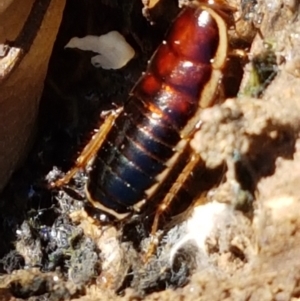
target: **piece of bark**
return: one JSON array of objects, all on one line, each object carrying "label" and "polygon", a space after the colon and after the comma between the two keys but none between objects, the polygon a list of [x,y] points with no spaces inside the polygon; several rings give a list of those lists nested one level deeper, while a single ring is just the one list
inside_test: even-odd
[{"label": "piece of bark", "polygon": [[11,175],[26,155],[31,144],[34,132],[39,105],[39,100],[42,92],[44,81],[46,75],[49,59],[61,20],[65,4],[65,0],[24,0],[21,5],[19,1],[12,2],[0,15],[0,44],[2,44],[2,56],[0,56],[0,72],[2,69],[2,77],[0,74],[0,190],[3,189]]}]

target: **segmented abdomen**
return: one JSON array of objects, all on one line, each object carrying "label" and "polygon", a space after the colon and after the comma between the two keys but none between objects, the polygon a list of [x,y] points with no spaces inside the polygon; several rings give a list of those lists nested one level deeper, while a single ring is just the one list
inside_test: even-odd
[{"label": "segmented abdomen", "polygon": [[157,176],[167,168],[166,164],[176,152],[175,148],[181,140],[182,131],[199,108],[199,99],[204,88],[210,80],[212,72],[211,64],[216,54],[219,42],[219,29],[214,17],[206,9],[185,8],[173,23],[166,40],[159,47],[149,63],[146,73],[141,77],[132,91],[132,95],[128,100],[97,154],[92,166],[87,187],[91,199],[100,203],[103,207],[120,214],[129,212],[135,204],[148,197],[147,192],[157,181]]}]

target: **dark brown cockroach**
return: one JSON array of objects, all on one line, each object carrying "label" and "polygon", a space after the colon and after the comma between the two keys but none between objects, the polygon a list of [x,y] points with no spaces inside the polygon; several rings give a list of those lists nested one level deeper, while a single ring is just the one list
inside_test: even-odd
[{"label": "dark brown cockroach", "polygon": [[[166,38],[158,48],[151,59],[146,71],[136,84],[123,108],[111,112],[95,136],[84,150],[78,159],[75,168],[64,177],[53,185],[58,186],[64,184],[95,155],[91,168],[86,189],[89,202],[101,211],[118,219],[122,219],[135,212],[139,212],[147,201],[152,197],[171,171],[183,152],[189,147],[189,142],[195,130],[199,124],[199,114],[201,110],[212,105],[216,98],[218,89],[228,52],[227,23],[224,19],[228,13],[228,7],[223,10],[221,5],[197,4],[197,6],[184,8],[175,20]],[[155,234],[158,226],[159,216],[169,205],[178,189],[178,183],[182,183],[199,162],[200,158],[193,155],[164,199],[157,207],[151,234]]]}]

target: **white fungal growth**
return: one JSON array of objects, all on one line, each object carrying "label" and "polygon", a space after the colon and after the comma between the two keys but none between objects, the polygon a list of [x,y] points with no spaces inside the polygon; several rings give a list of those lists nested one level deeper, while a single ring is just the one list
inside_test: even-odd
[{"label": "white fungal growth", "polygon": [[185,230],[186,234],[172,247],[170,254],[170,262],[172,263],[179,249],[184,248],[187,243],[190,242],[197,246],[199,253],[206,254],[206,241],[209,236],[216,230],[226,224],[232,215],[231,213],[232,211],[231,207],[227,204],[215,202],[209,202],[209,203],[195,207],[193,210],[192,216],[186,221]]},{"label": "white fungal growth", "polygon": [[89,35],[82,38],[74,37],[66,44],[65,48],[75,48],[86,51],[91,51],[99,54],[91,58],[91,62],[95,68],[100,67],[104,69],[119,69],[126,65],[130,60],[134,57],[135,53],[134,49],[128,44],[123,36],[119,32],[115,31],[112,31],[104,35],[98,36],[93,36]]}]

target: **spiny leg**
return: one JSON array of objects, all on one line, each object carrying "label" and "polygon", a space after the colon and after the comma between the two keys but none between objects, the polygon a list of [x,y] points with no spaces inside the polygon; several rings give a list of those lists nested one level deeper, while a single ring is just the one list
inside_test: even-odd
[{"label": "spiny leg", "polygon": [[169,208],[170,205],[179,191],[183,185],[185,183],[201,160],[201,157],[197,154],[192,154],[190,159],[188,163],[177,178],[159,206],[156,211],[153,222],[150,235],[151,241],[146,253],[144,257],[144,260],[146,263],[154,252],[159,242],[159,238],[156,233],[158,229],[160,216],[163,214],[165,210]]},{"label": "spiny leg", "polygon": [[59,187],[67,184],[76,173],[81,169],[85,167],[99,149],[115,121],[115,120],[121,112],[123,108],[120,109],[109,111],[106,116],[104,122],[100,127],[96,134],[92,137],[88,144],[85,147],[77,159],[75,165],[72,169],[68,171],[66,175],[60,179],[52,183],[51,182],[51,187]]}]

